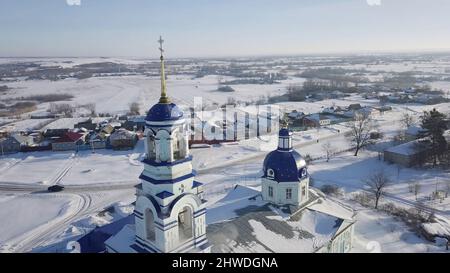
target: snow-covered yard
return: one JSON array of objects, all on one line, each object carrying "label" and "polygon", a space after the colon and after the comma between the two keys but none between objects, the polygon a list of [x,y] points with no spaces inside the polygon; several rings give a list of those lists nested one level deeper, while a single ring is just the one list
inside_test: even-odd
[{"label": "snow-covered yard", "polygon": [[13,155],[14,161],[7,157],[0,159],[0,166],[3,170],[0,174],[0,182],[5,183],[38,184],[42,184],[46,185],[56,183],[61,173],[65,169],[69,168],[75,158],[75,154],[72,152],[34,152],[32,153],[19,154]]},{"label": "snow-covered yard", "polygon": [[123,152],[107,150],[97,150],[96,152],[86,151],[79,152],[76,159],[71,168],[61,180],[61,184],[66,185],[107,184],[130,183],[138,183],[138,178],[143,166],[140,161],[140,154],[123,151]]},{"label": "snow-covered yard", "polygon": [[440,252],[445,251],[445,247],[431,243],[420,237],[415,233],[409,230],[407,225],[391,216],[369,209],[359,207],[353,203],[352,206],[357,209],[354,243],[352,252],[360,252],[379,253],[377,252],[389,253]]},{"label": "snow-covered yard", "polygon": [[0,252],[4,251],[8,251],[8,247],[4,244],[12,239],[16,244],[21,242],[14,239],[25,236],[32,237],[34,231],[47,224],[72,212],[79,200],[75,197],[63,194],[57,195],[36,194],[26,195],[2,195],[0,197],[0,219],[2,219],[0,227]]}]

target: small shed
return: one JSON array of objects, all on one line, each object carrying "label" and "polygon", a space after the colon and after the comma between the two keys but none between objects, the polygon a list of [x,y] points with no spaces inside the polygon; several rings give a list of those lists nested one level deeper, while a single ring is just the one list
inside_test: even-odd
[{"label": "small shed", "polygon": [[384,160],[393,163],[401,165],[406,167],[410,167],[423,163],[427,155],[428,147],[427,142],[423,141],[416,140],[409,142],[389,148],[384,151]]}]

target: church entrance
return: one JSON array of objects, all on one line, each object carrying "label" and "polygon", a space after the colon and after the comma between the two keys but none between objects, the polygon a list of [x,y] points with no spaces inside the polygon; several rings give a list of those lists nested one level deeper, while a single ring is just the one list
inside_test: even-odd
[{"label": "church entrance", "polygon": [[179,239],[180,243],[186,241],[194,236],[193,233],[193,214],[192,209],[188,206],[186,206],[179,212],[178,217],[178,221]]}]

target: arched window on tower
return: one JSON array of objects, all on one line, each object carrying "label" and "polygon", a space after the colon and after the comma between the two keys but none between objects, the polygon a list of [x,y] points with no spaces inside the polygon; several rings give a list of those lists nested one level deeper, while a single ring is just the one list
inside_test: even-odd
[{"label": "arched window on tower", "polygon": [[152,132],[149,132],[147,136],[147,158],[150,159],[155,159],[156,157],[156,156],[155,137]]},{"label": "arched window on tower", "polygon": [[162,129],[157,132],[156,137],[155,146],[157,147],[156,152],[157,161],[158,159],[163,162],[170,161],[171,161],[173,153],[172,150],[172,146],[171,144],[172,140],[168,131]]},{"label": "arched window on tower", "polygon": [[178,133],[177,135],[176,133],[175,138],[173,141],[173,146],[174,160],[177,160],[181,158],[180,153],[180,141]]},{"label": "arched window on tower", "polygon": [[144,212],[145,229],[146,233],[146,239],[151,241],[155,241],[155,229],[154,216],[151,210],[152,209],[147,208]]},{"label": "arched window on tower", "polygon": [[177,160],[185,158],[186,156],[187,150],[186,152],[185,137],[178,129],[173,132],[173,146],[174,160]]},{"label": "arched window on tower", "polygon": [[184,242],[188,240],[194,236],[193,219],[193,212],[191,207],[187,206],[186,206],[179,212],[178,217],[178,221],[179,241],[180,243]]}]

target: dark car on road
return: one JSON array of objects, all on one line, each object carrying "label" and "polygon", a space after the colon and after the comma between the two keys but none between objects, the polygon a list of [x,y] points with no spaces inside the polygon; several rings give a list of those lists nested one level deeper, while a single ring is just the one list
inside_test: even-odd
[{"label": "dark car on road", "polygon": [[59,192],[63,190],[65,188],[62,186],[58,185],[54,185],[47,188],[49,189],[46,189],[50,192]]}]

